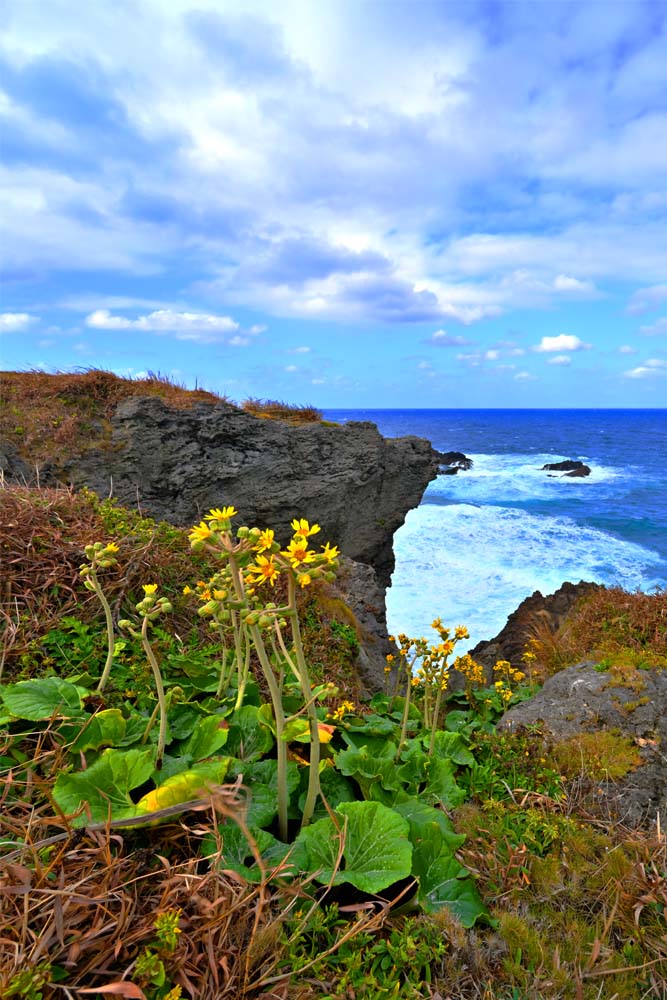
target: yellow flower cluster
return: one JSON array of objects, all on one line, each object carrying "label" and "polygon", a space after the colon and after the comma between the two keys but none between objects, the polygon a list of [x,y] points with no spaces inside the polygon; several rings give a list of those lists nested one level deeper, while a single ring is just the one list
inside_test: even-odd
[{"label": "yellow flower cluster", "polygon": [[333,721],[338,722],[342,720],[346,714],[355,712],[355,705],[351,702],[346,700],[341,703],[329,716]]},{"label": "yellow flower cluster", "polygon": [[473,686],[483,686],[485,682],[484,668],[467,653],[462,656],[458,657],[453,666],[465,677],[467,683]]},{"label": "yellow flower cluster", "polygon": [[525,679],[525,673],[520,670],[513,668],[509,661],[503,660],[498,660],[493,668],[494,675],[509,682],[518,684]]}]

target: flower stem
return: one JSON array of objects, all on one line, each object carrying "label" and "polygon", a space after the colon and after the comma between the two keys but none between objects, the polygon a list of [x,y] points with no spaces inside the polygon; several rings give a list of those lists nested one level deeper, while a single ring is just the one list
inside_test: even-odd
[{"label": "flower stem", "polygon": [[108,680],[112,666],[115,641],[114,628],[111,609],[93,568],[89,574],[89,578],[93,584],[94,590],[103,608],[105,616],[107,633],[107,655],[105,664],[97,689],[99,695],[103,692]]},{"label": "flower stem", "polygon": [[308,825],[312,817],[320,790],[319,772],[320,754],[319,722],[312,694],[312,687],[304,654],[302,640],[296,607],[296,595],[294,579],[290,574],[288,582],[288,592],[296,661],[302,693],[307,709],[310,725],[310,761],[308,787],[302,817],[302,827]]},{"label": "flower stem", "polygon": [[141,638],[143,648],[152,669],[156,686],[160,715],[156,763],[156,769],[161,770],[166,740],[167,712],[167,707],[165,693],[160,669],[148,637],[148,617],[144,616],[142,625]]}]

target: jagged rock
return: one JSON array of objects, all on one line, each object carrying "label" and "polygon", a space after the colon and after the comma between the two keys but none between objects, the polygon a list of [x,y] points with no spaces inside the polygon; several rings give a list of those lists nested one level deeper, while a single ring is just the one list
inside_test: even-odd
[{"label": "jagged rock", "polygon": [[541,471],[556,471],[569,472],[578,470],[586,467],[582,461],[576,460],[567,460],[556,463],[546,464],[542,466]]},{"label": "jagged rock", "polygon": [[455,474],[459,469],[463,470],[467,470],[471,469],[473,465],[473,461],[464,454],[460,452],[453,451],[451,452],[443,452],[438,455],[444,467],[440,470],[442,474]]},{"label": "jagged rock", "polygon": [[485,667],[487,679],[491,682],[493,665],[499,660],[507,660],[515,667],[520,667],[522,662],[521,658],[532,635],[535,626],[546,627],[553,633],[557,631],[572,608],[584,596],[601,585],[582,581],[576,584],[567,582],[551,595],[543,596],[540,591],[536,591],[522,602],[516,610],[509,616],[505,625],[499,634],[491,640],[478,643],[471,652],[471,656]]},{"label": "jagged rock", "polygon": [[26,461],[20,456],[15,448],[5,440],[0,443],[0,473],[3,479],[9,482],[23,483],[27,484],[33,481],[35,477],[35,470],[30,467]]},{"label": "jagged rock", "polygon": [[383,689],[385,678],[386,655],[395,651],[387,636],[385,588],[380,585],[372,567],[343,557],[340,570],[331,588],[354,614],[360,631],[360,649],[355,667],[368,693],[374,693]]},{"label": "jagged rock", "polygon": [[589,466],[581,464],[581,466],[565,473],[565,477],[570,477],[581,478],[589,476],[591,474],[591,470]]},{"label": "jagged rock", "polygon": [[426,440],[415,437],[384,439],[373,423],[351,422],[339,427],[317,422],[294,427],[280,421],[258,418],[227,403],[200,403],[187,410],[173,410],[157,398],[133,397],[120,403],[112,419],[112,438],[108,448],[90,450],[57,467],[41,468],[42,482],[64,482],[79,487],[86,485],[102,496],[112,494],[128,507],[140,506],[148,515],[180,525],[193,524],[212,506],[234,504],[240,512],[239,523],[273,526],[282,540],[290,534],[290,520],[297,515],[319,523],[323,529],[316,539],[338,544],[344,554],[374,567],[381,585],[388,585],[394,565],[392,542],[395,531],[403,524],[407,511],[417,506],[428,483],[438,474],[439,455]]},{"label": "jagged rock", "polygon": [[659,811],[663,828],[667,823],[667,757],[664,752],[667,741],[667,673],[656,669],[636,671],[629,677],[598,670],[591,662],[582,662],[549,678],[537,696],[510,709],[497,724],[500,730],[538,725],[555,742],[581,733],[614,730],[636,741],[643,764],[617,781],[596,783],[595,794],[600,809],[608,816],[630,825],[639,825],[654,822]]}]

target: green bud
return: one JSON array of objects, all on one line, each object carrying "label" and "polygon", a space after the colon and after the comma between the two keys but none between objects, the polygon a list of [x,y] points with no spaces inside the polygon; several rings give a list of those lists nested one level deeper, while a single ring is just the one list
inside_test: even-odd
[{"label": "green bud", "polygon": [[237,529],[237,538],[242,539],[248,538],[250,532],[247,526],[242,526]]}]

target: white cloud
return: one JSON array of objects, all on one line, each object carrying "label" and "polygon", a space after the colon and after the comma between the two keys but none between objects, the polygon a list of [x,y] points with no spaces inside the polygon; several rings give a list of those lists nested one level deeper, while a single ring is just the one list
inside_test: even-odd
[{"label": "white cloud", "polygon": [[632,355],[638,353],[637,349],[629,345],[621,345],[618,349],[618,353],[624,355]]},{"label": "white cloud", "polygon": [[590,293],[595,290],[594,284],[588,280],[580,280],[564,274],[560,274],[554,280],[554,290],[561,292]]},{"label": "white cloud", "polygon": [[31,324],[37,318],[25,313],[10,313],[0,314],[0,331],[11,332],[15,332],[23,330]]},{"label": "white cloud", "polygon": [[488,349],[484,354],[485,360],[496,361],[500,356],[500,351],[496,349]]},{"label": "white cloud", "polygon": [[641,379],[650,378],[658,376],[667,376],[667,360],[657,359],[649,359],[643,364],[633,369],[623,373],[625,377],[635,379]]},{"label": "white cloud", "polygon": [[291,364],[284,367],[284,371],[291,373],[295,373],[295,372],[299,371],[299,369],[297,365],[295,365]]},{"label": "white cloud", "polygon": [[303,354],[310,353],[312,349],[310,346],[302,345],[304,346],[299,346],[290,350],[288,353],[297,354]]},{"label": "white cloud", "polygon": [[656,336],[667,335],[667,317],[662,317],[653,324],[640,327],[640,333],[646,336]]},{"label": "white cloud", "polygon": [[589,349],[591,345],[583,342],[576,335],[561,334],[554,336],[543,336],[539,344],[532,349],[537,352],[558,352],[567,351],[574,352],[582,350]]},{"label": "white cloud", "polygon": [[439,346],[465,346],[473,343],[464,336],[451,334],[443,329],[439,329],[432,334],[424,343]]},{"label": "white cloud", "polygon": [[569,355],[556,355],[553,357],[548,359],[548,364],[558,366],[569,366],[571,363],[571,359]]},{"label": "white cloud", "polygon": [[250,342],[247,336],[239,336],[240,325],[230,317],[196,312],[176,312],[170,309],[161,309],[134,319],[112,314],[106,309],[99,309],[88,315],[85,322],[88,327],[106,330],[130,330],[163,334],[173,334],[178,340],[195,341],[201,343],[211,343],[226,340],[234,346],[243,346]]},{"label": "white cloud", "polygon": [[520,381],[533,381],[538,380],[538,376],[535,375],[527,371],[522,371],[517,373],[514,377],[515,380]]}]

